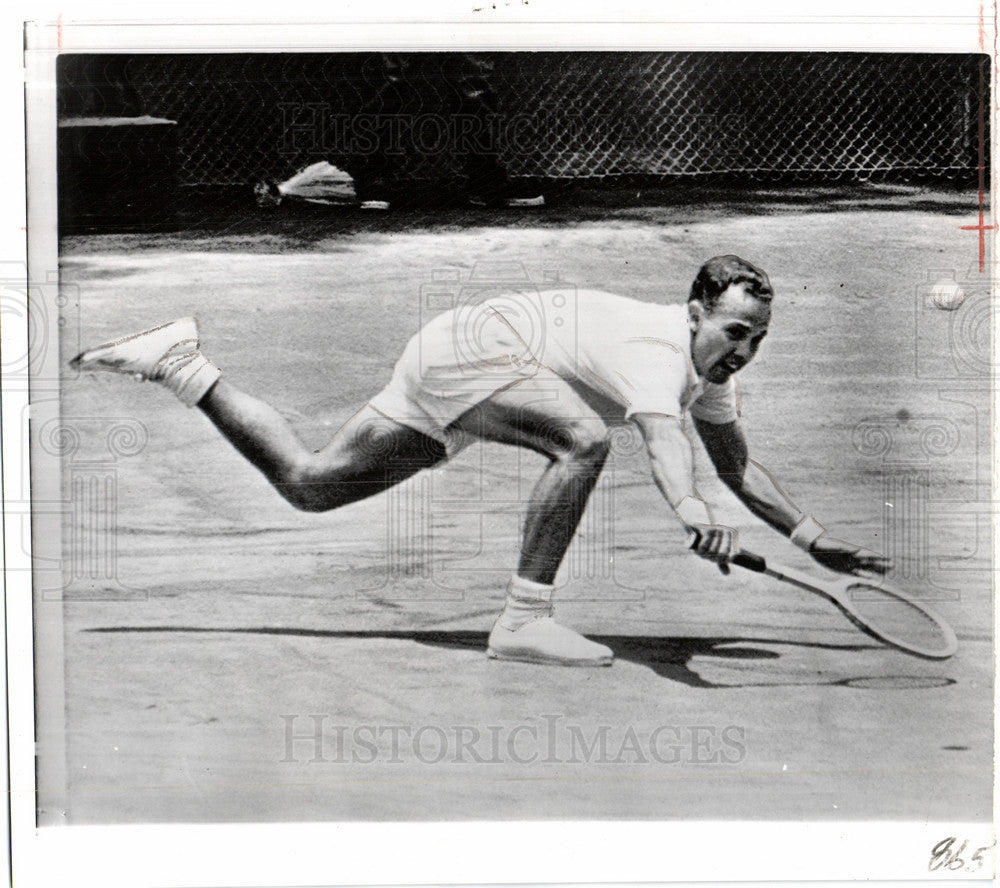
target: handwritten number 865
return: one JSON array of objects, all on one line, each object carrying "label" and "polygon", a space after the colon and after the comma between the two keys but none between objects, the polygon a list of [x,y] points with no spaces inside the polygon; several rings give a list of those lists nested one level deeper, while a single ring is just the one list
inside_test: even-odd
[{"label": "handwritten number 865", "polygon": [[963,856],[969,841],[964,839],[960,846],[955,850],[956,837],[949,837],[940,841],[933,847],[928,867],[928,871],[935,871],[943,868],[953,871],[964,870],[968,872],[978,871],[984,863],[982,853],[990,849],[992,845],[980,847],[972,854],[968,861]]}]

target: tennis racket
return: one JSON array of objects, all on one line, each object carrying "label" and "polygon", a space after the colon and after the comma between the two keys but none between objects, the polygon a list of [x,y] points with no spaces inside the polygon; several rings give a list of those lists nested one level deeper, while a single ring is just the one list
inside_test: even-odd
[{"label": "tennis racket", "polygon": [[[934,611],[902,590],[879,578],[854,577],[827,581],[785,566],[767,562],[763,557],[743,549],[730,559],[730,563],[751,571],[764,574],[820,596],[834,605],[859,629],[877,640],[904,652],[923,658],[936,660],[950,658],[957,651],[957,640],[954,630]],[[692,546],[698,544],[696,535],[692,540]]]}]

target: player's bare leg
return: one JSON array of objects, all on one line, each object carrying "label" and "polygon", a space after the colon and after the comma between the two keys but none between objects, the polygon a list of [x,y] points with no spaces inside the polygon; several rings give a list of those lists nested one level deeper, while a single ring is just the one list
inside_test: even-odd
[{"label": "player's bare leg", "polygon": [[341,427],[327,446],[318,451],[310,451],[301,442],[284,417],[264,402],[239,390],[221,378],[197,405],[240,453],[261,471],[281,495],[297,508],[308,511],[331,510],[378,493],[447,458],[444,446],[418,431],[389,419],[366,405]]},{"label": "player's bare leg", "polygon": [[590,494],[598,479],[607,454],[606,428],[602,420],[583,405],[591,416],[552,417],[552,405],[538,394],[537,388],[522,385],[487,400],[459,419],[452,426],[486,440],[526,447],[548,457],[549,463],[533,489],[528,503],[517,575],[540,584],[553,585],[560,564],[574,536]]},{"label": "player's bare leg", "polygon": [[526,517],[518,568],[509,585],[506,604],[490,635],[489,655],[496,658],[569,665],[609,665],[614,657],[610,649],[589,640],[552,620],[552,594],[556,573],[574,535],[607,456],[607,430],[601,418],[562,380],[544,370],[535,377],[491,397],[459,418],[452,427],[488,440],[530,448],[548,457],[549,463],[532,492]]},{"label": "player's bare leg", "polygon": [[220,372],[200,352],[196,322],[188,318],[90,349],[74,359],[73,365],[83,370],[104,370],[128,374],[161,383],[189,406],[197,405],[222,433],[270,482],[295,507],[310,511],[326,511],[373,495],[446,458],[445,446],[418,431],[391,420],[370,407],[363,408],[342,427],[327,446],[315,452],[308,450],[282,415],[261,400],[243,392],[220,377]]}]

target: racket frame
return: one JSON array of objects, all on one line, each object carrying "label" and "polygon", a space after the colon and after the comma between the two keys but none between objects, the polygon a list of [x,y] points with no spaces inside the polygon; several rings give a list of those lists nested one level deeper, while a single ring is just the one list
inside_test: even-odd
[{"label": "racket frame", "polygon": [[[857,576],[829,581],[817,578],[796,569],[768,561],[760,555],[747,550],[740,550],[729,562],[751,571],[761,573],[823,597],[837,608],[859,629],[877,640],[906,653],[926,659],[939,660],[950,658],[957,650],[957,638],[951,626],[932,609],[903,590],[881,579]],[[922,613],[940,629],[944,643],[942,649],[932,651],[895,637],[862,615],[851,601],[850,589],[859,585],[871,586],[905,602]]]}]

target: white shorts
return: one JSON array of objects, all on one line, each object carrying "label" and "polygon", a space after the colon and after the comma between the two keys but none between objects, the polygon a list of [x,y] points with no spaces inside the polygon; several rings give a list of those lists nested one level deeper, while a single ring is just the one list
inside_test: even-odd
[{"label": "white shorts", "polygon": [[503,317],[486,304],[449,311],[433,319],[410,339],[396,365],[390,383],[369,402],[372,407],[393,420],[418,430],[442,443],[451,455],[470,442],[462,436],[446,435],[444,430],[460,416],[495,393],[535,375],[539,367],[538,361],[524,341]]}]

